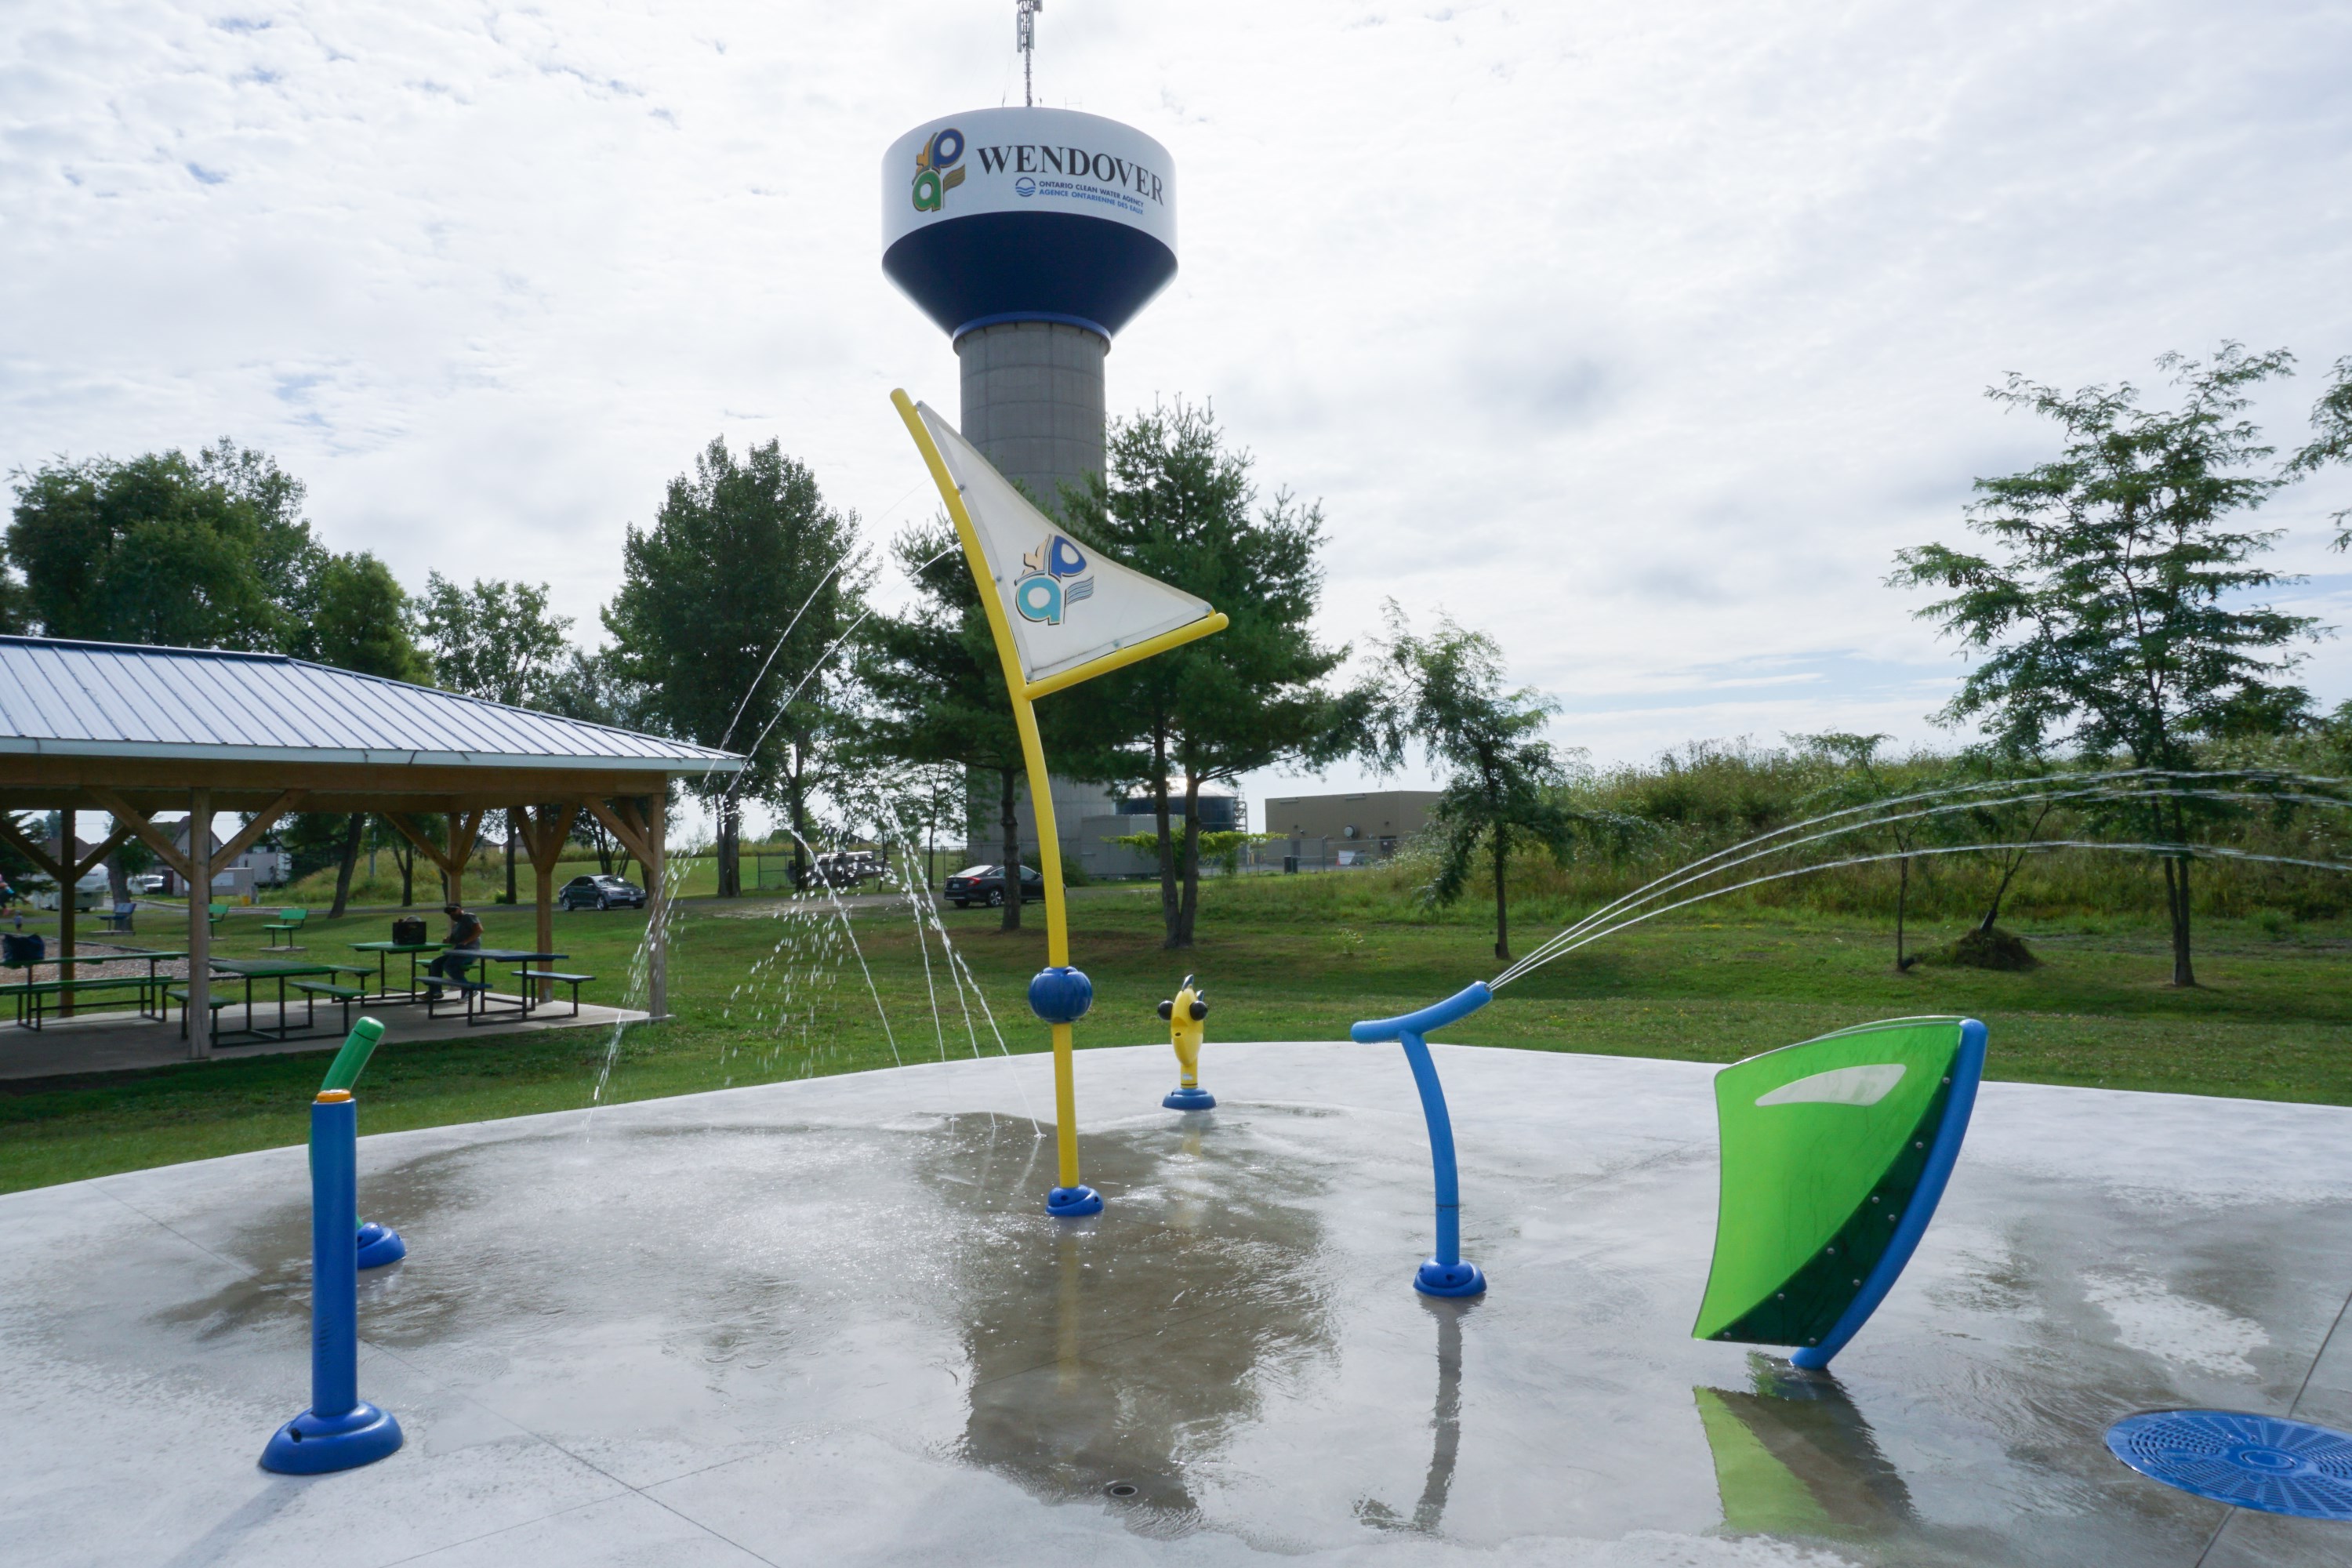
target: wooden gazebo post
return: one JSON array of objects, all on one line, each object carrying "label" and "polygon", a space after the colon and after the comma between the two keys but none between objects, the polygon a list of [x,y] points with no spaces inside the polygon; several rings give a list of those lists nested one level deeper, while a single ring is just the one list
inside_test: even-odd
[{"label": "wooden gazebo post", "polygon": [[191,1044],[190,1059],[206,1059],[211,1056],[209,973],[212,791],[202,786],[192,789],[187,848],[188,867],[188,959],[186,1017]]}]

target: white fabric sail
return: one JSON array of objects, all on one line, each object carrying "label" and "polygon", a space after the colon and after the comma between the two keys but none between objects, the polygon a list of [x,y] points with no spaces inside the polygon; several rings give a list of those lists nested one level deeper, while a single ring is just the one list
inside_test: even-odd
[{"label": "white fabric sail", "polygon": [[1211,605],[1108,558],[1074,539],[1034,505],[928,405],[918,403],[917,410],[960,492],[1010,627],[1024,680],[1033,686],[1214,616]]}]

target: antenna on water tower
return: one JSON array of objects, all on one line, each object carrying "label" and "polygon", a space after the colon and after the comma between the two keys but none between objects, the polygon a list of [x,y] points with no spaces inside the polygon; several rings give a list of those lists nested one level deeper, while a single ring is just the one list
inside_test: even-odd
[{"label": "antenna on water tower", "polygon": [[1032,72],[1035,37],[1035,16],[1042,9],[1043,0],[1016,0],[1016,45],[1024,58],[1024,106],[1034,107]]}]

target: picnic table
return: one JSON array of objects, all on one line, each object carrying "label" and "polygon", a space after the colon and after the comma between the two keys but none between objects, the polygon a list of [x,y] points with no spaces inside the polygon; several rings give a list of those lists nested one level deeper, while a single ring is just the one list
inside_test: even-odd
[{"label": "picnic table", "polygon": [[[30,964],[8,964],[4,967],[30,970],[45,963],[59,966],[60,979],[47,981],[27,980],[0,985],[0,993],[9,995],[15,1003],[15,1023],[19,1026],[40,1030],[49,1004],[90,992],[126,988],[137,989],[141,1015],[152,1017],[163,1016],[159,1002],[165,981],[155,971],[161,962],[185,958],[184,952],[134,950],[107,953],[51,954]],[[80,977],[70,974],[71,968],[93,964],[143,961],[147,963],[146,974]]]},{"label": "picnic table", "polygon": [[[517,999],[494,997],[488,981],[438,982],[439,985],[461,991],[467,1001],[467,1022],[471,1023],[488,1019],[494,1010],[512,1012],[517,1018],[529,1018],[537,1005],[535,984],[522,976],[530,967],[565,960],[569,953],[488,948],[448,949],[449,952],[485,963],[509,963],[517,967]],[[436,984],[429,978],[425,983],[429,986]],[[428,997],[428,1014],[432,1004]]]},{"label": "picnic table", "polygon": [[[349,942],[353,951],[376,954],[379,975],[378,994],[362,999],[374,1002],[415,1001],[422,994],[417,973],[417,960],[423,954],[437,952],[445,946],[442,942],[404,943],[387,941]],[[409,984],[405,992],[395,993],[390,988],[388,979],[388,960],[392,954],[407,954],[409,962]]]},{"label": "picnic table", "polygon": [[[323,980],[331,985],[336,975],[349,973],[364,978],[365,966],[341,963],[215,958],[210,967],[218,974],[244,980],[247,1025],[243,1031],[231,1031],[266,1039],[287,1040],[309,1037],[315,1016],[314,1005],[306,1007],[305,1035],[298,1036],[287,1016],[287,990],[289,981]],[[274,979],[278,983],[278,1023],[275,1031],[257,1026],[254,1016],[254,983]],[[214,1038],[216,1043],[224,1039],[215,1021]]]}]

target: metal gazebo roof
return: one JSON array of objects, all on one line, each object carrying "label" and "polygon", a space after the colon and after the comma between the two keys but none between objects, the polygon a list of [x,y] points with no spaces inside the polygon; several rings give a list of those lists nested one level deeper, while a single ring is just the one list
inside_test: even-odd
[{"label": "metal gazebo roof", "polygon": [[334,764],[387,767],[536,769],[674,775],[739,773],[745,760],[735,753],[268,654],[0,636],[0,755]]}]

